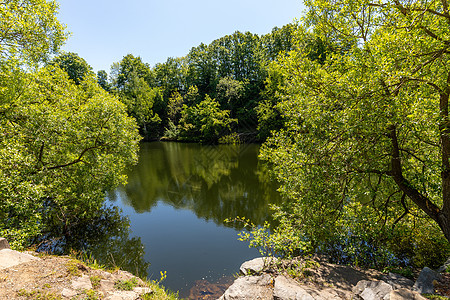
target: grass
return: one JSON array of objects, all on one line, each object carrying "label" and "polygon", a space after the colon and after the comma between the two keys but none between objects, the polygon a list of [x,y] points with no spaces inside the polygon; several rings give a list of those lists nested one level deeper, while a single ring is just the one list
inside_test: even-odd
[{"label": "grass", "polygon": [[79,261],[73,259],[68,262],[67,262],[66,266],[69,274],[72,276],[81,276],[81,272],[78,266],[79,262]]},{"label": "grass", "polygon": [[92,285],[95,291],[96,290],[100,287],[100,282],[102,278],[98,276],[91,276],[90,279]]},{"label": "grass", "polygon": [[152,293],[148,293],[143,295],[142,298],[144,300],[177,300],[179,299],[178,294],[167,290],[162,286],[161,286],[159,282],[155,281],[148,281],[146,282],[148,286],[152,291]]},{"label": "grass", "polygon": [[135,278],[133,278],[129,280],[122,280],[116,281],[114,285],[116,289],[126,291],[132,291],[138,284],[137,279]]},{"label": "grass", "polygon": [[428,294],[422,294],[422,296],[428,299],[433,300],[446,300],[450,298],[447,297],[438,295]]},{"label": "grass", "polygon": [[40,290],[27,291],[27,290],[22,289],[17,292],[18,296],[26,297],[27,299],[40,300],[60,300],[64,299],[60,295],[53,293],[49,292],[45,292]]}]

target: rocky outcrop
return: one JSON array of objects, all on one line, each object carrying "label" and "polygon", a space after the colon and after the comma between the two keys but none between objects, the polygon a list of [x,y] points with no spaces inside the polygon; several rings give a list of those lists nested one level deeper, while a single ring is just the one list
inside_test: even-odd
[{"label": "rocky outcrop", "polygon": [[243,263],[240,268],[240,274],[243,275],[248,275],[257,274],[261,272],[265,269],[267,269],[277,262],[278,259],[274,257],[259,257]]},{"label": "rocky outcrop", "polygon": [[[295,280],[286,274],[272,268],[268,258],[259,258],[243,263],[240,269],[241,273],[246,276],[238,277],[219,300],[244,299],[304,300],[331,300],[348,299],[371,300],[426,300],[420,293],[433,293],[432,287],[437,273],[427,268],[422,271],[416,283],[400,275],[392,273],[382,274],[373,270],[361,270],[344,266],[334,265],[322,262],[320,266],[303,274],[302,280]],[[257,276],[246,274],[259,274]]]},{"label": "rocky outcrop", "polygon": [[[90,268],[81,262],[69,257],[48,256],[44,255],[39,257],[32,253],[24,253],[12,250],[5,246],[0,252],[0,299],[16,299],[20,297],[38,299],[86,299],[131,300],[142,299],[143,294],[152,294],[153,292],[142,280],[128,272],[120,270],[113,272]],[[0,245],[9,245],[3,242],[0,238]]]}]

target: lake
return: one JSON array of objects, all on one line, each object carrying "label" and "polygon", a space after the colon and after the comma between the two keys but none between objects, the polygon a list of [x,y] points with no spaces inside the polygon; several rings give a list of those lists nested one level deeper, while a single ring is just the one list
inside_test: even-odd
[{"label": "lake", "polygon": [[[140,242],[143,246],[142,256],[136,270],[142,269],[143,261],[148,278],[159,280],[161,271],[167,271],[167,277],[162,284],[173,291],[179,291],[181,297],[195,298],[194,293],[204,293],[207,285],[212,284],[213,289],[222,288],[232,281],[232,276],[238,272],[240,263],[260,255],[256,249],[250,249],[247,242],[238,241],[238,233],[243,229],[241,224],[224,222],[225,218],[232,219],[238,216],[248,218],[259,226],[271,219],[269,205],[279,203],[281,199],[276,189],[276,185],[269,179],[267,167],[258,159],[259,144],[231,145],[206,145],[166,142],[153,142],[141,144],[139,163],[129,173],[128,184],[124,187],[119,188],[108,196],[108,201],[122,209],[124,215],[129,218],[130,232],[128,238]],[[139,248],[137,242],[128,248]]]}]

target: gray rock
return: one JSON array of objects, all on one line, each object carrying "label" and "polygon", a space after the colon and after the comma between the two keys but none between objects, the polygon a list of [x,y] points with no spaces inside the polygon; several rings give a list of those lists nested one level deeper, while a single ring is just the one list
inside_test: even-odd
[{"label": "gray rock", "polygon": [[139,298],[139,294],[136,293],[132,291],[117,291],[115,292],[110,294],[106,296],[105,300],[135,300]]},{"label": "gray rock", "polygon": [[422,294],[426,293],[429,294],[434,294],[435,292],[433,281],[441,279],[440,278],[440,274],[427,267],[425,267],[420,273],[413,287],[413,290],[418,292]]},{"label": "gray rock", "polygon": [[383,281],[372,281],[362,280],[357,283],[357,285],[353,288],[353,292],[355,296],[355,299],[370,300],[381,300],[379,299],[387,300],[389,299],[390,293],[393,289],[390,285]]},{"label": "gray rock", "polygon": [[0,269],[3,269],[12,267],[17,265],[35,260],[40,260],[40,259],[29,254],[19,252],[14,250],[8,249],[2,249],[4,250],[0,250]]},{"label": "gray rock", "polygon": [[263,300],[273,300],[273,279],[268,275],[266,274],[261,276],[250,276],[240,277],[234,281],[234,282],[225,292],[218,300],[252,300],[256,299]]},{"label": "gray rock", "polygon": [[275,280],[273,295],[273,300],[316,300],[311,295],[307,293],[305,289],[300,286],[293,280],[289,278],[282,276],[278,276]]},{"label": "gray rock", "polygon": [[394,290],[390,292],[390,296],[389,300],[427,300],[425,297],[421,296],[418,292],[412,291],[408,289],[404,288],[399,289],[395,290]]},{"label": "gray rock", "polygon": [[150,294],[154,292],[149,288],[143,287],[135,287],[133,290],[133,292],[137,293],[139,295]]},{"label": "gray rock", "polygon": [[448,267],[450,267],[450,258],[436,271],[440,273],[441,273],[447,270]]},{"label": "gray rock", "polygon": [[114,290],[114,282],[110,280],[101,279],[100,282],[100,290],[104,292],[112,290]]},{"label": "gray rock", "polygon": [[91,283],[90,278],[88,275],[82,275],[82,276],[77,278],[73,280],[71,284],[71,288],[75,290],[88,290],[93,288]]},{"label": "gray rock", "polygon": [[406,289],[412,289],[413,285],[414,285],[414,281],[411,280],[398,274],[393,273],[389,272],[387,275],[383,276],[382,280],[390,285],[391,285],[394,290],[399,289],[405,288]]},{"label": "gray rock", "polygon": [[0,238],[0,250],[6,249],[10,249],[10,248],[9,244],[5,238]]},{"label": "gray rock", "polygon": [[64,297],[69,298],[70,298],[74,297],[78,295],[78,292],[75,291],[71,289],[65,288],[62,291],[61,295]]},{"label": "gray rock", "polygon": [[263,270],[267,267],[276,262],[278,259],[274,257],[259,257],[261,258],[256,258],[249,261],[244,262],[241,266],[240,269],[240,273],[243,275],[251,275],[260,273]]}]

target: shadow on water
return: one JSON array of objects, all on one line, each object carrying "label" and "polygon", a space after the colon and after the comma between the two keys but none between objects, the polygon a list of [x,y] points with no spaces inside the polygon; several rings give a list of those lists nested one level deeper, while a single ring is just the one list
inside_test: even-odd
[{"label": "shadow on water", "polygon": [[44,238],[37,250],[39,252],[47,252],[61,255],[73,252],[84,259],[93,260],[108,269],[113,269],[119,267],[136,275],[145,277],[150,264],[144,259],[145,253],[145,249],[140,237],[130,237],[130,222],[128,217],[122,215],[121,211],[118,207],[112,206],[104,206],[96,215],[95,217],[87,222],[81,223],[73,227],[70,235],[55,237],[49,235]]},{"label": "shadow on water", "polygon": [[260,146],[255,144],[235,145],[220,145],[216,146],[165,142],[166,143],[142,143],[140,154],[140,162],[129,175],[129,182],[126,187],[119,189],[119,194],[138,213],[150,212],[159,200],[178,209],[189,209],[198,217],[207,221],[213,220],[217,225],[232,227],[239,230],[243,228],[240,223],[224,223],[225,219],[239,216],[248,218],[257,225],[261,225],[266,221],[270,220],[269,204],[277,204],[282,200],[276,190],[277,186],[269,178],[266,166],[258,160],[257,155]]}]

